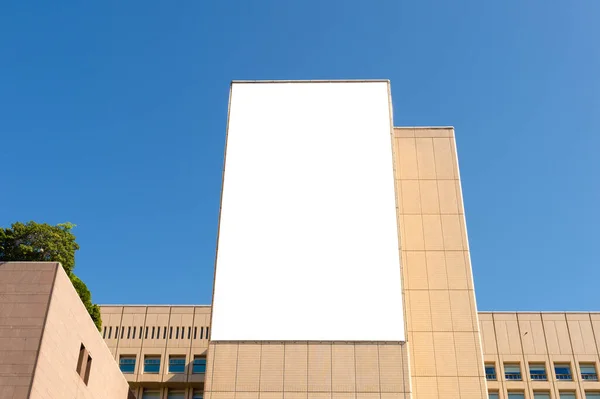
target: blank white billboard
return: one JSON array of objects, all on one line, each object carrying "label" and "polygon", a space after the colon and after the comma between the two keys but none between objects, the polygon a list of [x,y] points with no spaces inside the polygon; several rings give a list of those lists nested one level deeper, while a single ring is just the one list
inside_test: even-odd
[{"label": "blank white billboard", "polygon": [[278,82],[232,83],[213,301],[212,340],[276,341],[404,341],[404,330],[391,137],[391,110],[388,81],[355,82]]}]

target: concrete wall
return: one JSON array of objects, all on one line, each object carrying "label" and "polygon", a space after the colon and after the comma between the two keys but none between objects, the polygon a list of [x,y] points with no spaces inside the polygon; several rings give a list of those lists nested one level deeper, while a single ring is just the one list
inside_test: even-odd
[{"label": "concrete wall", "polygon": [[[58,264],[55,282],[41,344],[30,397],[36,399],[72,398],[79,399],[127,399],[129,392],[129,385],[121,373],[108,348],[95,326],[64,270]],[[81,343],[91,355],[92,363],[87,386],[76,371]]]},{"label": "concrete wall", "polygon": [[0,264],[0,398],[13,399],[24,399],[28,397],[40,343],[47,310],[57,267],[57,263],[43,263],[12,262]]},{"label": "concrete wall", "polygon": [[[506,398],[509,391],[525,392],[525,398],[533,398],[533,392],[549,392],[552,398],[559,398],[560,392],[576,392],[577,398],[585,398],[585,392],[600,392],[600,382],[582,379],[580,371],[580,364],[594,365],[598,371],[600,353],[597,346],[600,341],[600,313],[499,313],[480,312],[479,316],[485,363],[494,366],[496,371],[496,379],[488,382],[489,392],[498,392],[500,398]],[[519,364],[522,375],[522,381],[507,380],[504,373],[504,364]],[[554,369],[554,363],[569,364],[573,377],[571,381],[557,379]],[[529,364],[544,364],[547,374],[547,381],[532,380],[529,370]]]}]

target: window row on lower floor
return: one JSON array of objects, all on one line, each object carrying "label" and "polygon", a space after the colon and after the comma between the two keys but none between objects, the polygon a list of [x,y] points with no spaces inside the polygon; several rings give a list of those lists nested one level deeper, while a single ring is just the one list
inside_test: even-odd
[{"label": "window row on lower floor", "polygon": [[[578,397],[575,391],[559,391],[559,399],[600,399],[600,391],[586,391],[584,398],[578,398]],[[533,399],[552,399],[552,396],[549,391],[533,391]],[[508,391],[507,399],[526,399],[525,391]],[[496,391],[490,391],[488,395],[489,399],[499,399],[499,393]]]},{"label": "window row on lower floor", "polygon": [[[572,381],[573,377],[572,367],[570,363],[561,362],[559,363],[554,363],[554,374],[557,380]],[[544,381],[548,380],[548,374],[545,363],[528,363],[530,379],[535,380]],[[505,380],[514,380],[519,381],[523,379],[521,367],[520,363],[504,363],[503,366]],[[595,363],[580,363],[579,365],[581,380],[599,381]],[[496,364],[492,363],[486,363],[485,368],[486,380],[497,380]]]},{"label": "window row on lower floor", "polygon": [[[181,374],[186,372],[187,360],[185,355],[169,355],[168,369],[167,372],[173,374]],[[143,373],[154,374],[160,373],[161,367],[161,355],[145,355],[144,358],[143,369]],[[119,364],[121,372],[125,374],[130,374],[135,373],[136,363],[137,358],[136,355],[121,355],[119,359]],[[199,355],[195,355],[191,364],[193,374],[204,374],[206,371],[206,357]]]},{"label": "window row on lower floor", "polygon": [[[142,395],[142,399],[162,399],[160,390],[147,389],[143,389]],[[169,389],[167,393],[167,399],[187,399],[184,390]],[[194,389],[192,395],[191,399],[203,399],[203,394],[202,390]]]}]

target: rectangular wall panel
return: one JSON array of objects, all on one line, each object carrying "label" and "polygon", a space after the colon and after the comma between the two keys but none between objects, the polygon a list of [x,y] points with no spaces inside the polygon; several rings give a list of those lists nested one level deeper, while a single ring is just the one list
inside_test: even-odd
[{"label": "rectangular wall panel", "polygon": [[[213,301],[212,340],[281,341],[297,340],[376,341],[404,341],[404,334],[391,133],[391,107],[388,81],[350,82],[278,82],[232,83]],[[356,314],[361,314],[361,323],[356,323]]]}]

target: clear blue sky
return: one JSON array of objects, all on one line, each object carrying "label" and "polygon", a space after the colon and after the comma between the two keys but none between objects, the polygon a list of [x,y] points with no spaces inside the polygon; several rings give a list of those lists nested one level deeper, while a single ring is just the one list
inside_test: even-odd
[{"label": "clear blue sky", "polygon": [[233,79],[311,79],[390,78],[392,83],[395,125],[453,125],[456,129],[472,259],[480,310],[600,310],[599,290],[600,216],[600,137],[600,2],[596,0],[558,1],[333,1],[143,1],[87,2],[3,2],[0,8],[0,227],[16,221],[74,222],[81,249],[78,253],[76,271],[91,289],[96,303],[210,303],[211,297],[229,83]]}]

